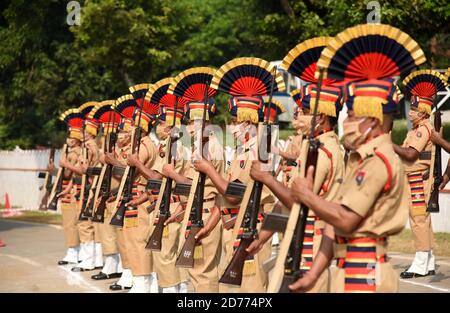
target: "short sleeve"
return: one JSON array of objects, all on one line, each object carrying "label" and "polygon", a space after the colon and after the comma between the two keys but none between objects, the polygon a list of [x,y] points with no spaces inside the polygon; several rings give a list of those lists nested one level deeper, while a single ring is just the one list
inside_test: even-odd
[{"label": "short sleeve", "polygon": [[423,151],[425,148],[430,138],[429,132],[426,126],[420,126],[415,132],[411,141],[408,146],[411,147],[418,151],[419,153]]},{"label": "short sleeve", "polygon": [[362,166],[358,167],[355,172],[347,177],[339,193],[338,201],[341,205],[345,206],[359,215],[364,218],[368,213],[378,198],[384,187],[388,178],[387,170],[382,161],[375,157],[372,157],[364,162]]}]

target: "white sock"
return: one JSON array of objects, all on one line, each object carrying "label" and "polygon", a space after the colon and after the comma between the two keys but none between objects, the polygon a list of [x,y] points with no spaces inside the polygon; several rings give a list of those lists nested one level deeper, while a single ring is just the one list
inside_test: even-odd
[{"label": "white sock", "polygon": [[122,286],[123,287],[132,287],[133,283],[133,277],[132,273],[130,269],[123,269],[122,275],[117,284]]},{"label": "white sock", "polygon": [[78,261],[79,247],[71,247],[67,249],[66,256],[62,260],[70,263],[78,263]]},{"label": "white sock", "polygon": [[428,260],[427,271],[434,271],[435,269],[435,257],[432,250],[430,250],[428,256]]},{"label": "white sock", "polygon": [[159,293],[158,283],[157,276],[155,272],[152,272],[150,275],[150,293]]},{"label": "white sock", "polygon": [[428,261],[428,256],[429,252],[427,251],[418,251],[420,252],[416,252],[414,259],[411,265],[407,271],[408,272],[417,273],[415,274],[423,275],[427,274],[428,270],[427,271]]},{"label": "white sock", "polygon": [[104,265],[103,262],[102,246],[101,243],[97,242],[96,241],[94,245],[95,261],[95,267],[101,267]]},{"label": "white sock", "polygon": [[85,254],[86,256],[81,263],[79,263],[77,267],[79,267],[85,269],[94,269],[95,267],[95,248],[93,240],[92,242],[85,243],[84,246]]},{"label": "white sock", "polygon": [[187,283],[185,282],[181,282],[178,286],[178,293],[187,293]]},{"label": "white sock", "polygon": [[118,273],[117,271],[118,263],[116,255],[114,254],[115,255],[110,255],[106,256],[103,268],[102,268],[101,272],[105,274],[109,274]]},{"label": "white sock", "polygon": [[141,276],[133,276],[133,286],[130,290],[129,293],[150,293],[150,275],[143,275]]},{"label": "white sock", "polygon": [[178,291],[178,285],[176,286],[164,288],[162,288],[162,293],[177,293]]}]

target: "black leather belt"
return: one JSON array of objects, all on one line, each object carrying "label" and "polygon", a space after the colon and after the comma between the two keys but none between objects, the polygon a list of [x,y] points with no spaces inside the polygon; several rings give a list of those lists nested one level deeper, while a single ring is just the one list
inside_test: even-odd
[{"label": "black leather belt", "polygon": [[423,151],[419,153],[419,160],[431,160],[431,151]]}]

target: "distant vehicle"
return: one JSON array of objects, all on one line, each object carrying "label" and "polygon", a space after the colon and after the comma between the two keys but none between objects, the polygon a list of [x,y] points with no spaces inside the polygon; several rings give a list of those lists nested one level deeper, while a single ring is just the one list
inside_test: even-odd
[{"label": "distant vehicle", "polygon": [[[275,92],[272,97],[277,100],[285,106],[286,112],[279,116],[279,121],[282,126],[286,126],[292,121],[293,117],[293,112],[296,105],[290,94],[293,90],[300,88],[301,84],[301,80],[293,75],[284,70],[280,68],[282,61],[281,60],[277,61],[270,62],[277,67],[277,71],[281,73],[283,77],[286,87],[286,91],[282,92]],[[264,97],[264,100],[268,100],[268,97]]]}]

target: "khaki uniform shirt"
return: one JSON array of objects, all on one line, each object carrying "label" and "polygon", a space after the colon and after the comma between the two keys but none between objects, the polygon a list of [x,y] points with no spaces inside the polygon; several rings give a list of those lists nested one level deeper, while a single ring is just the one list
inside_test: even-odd
[{"label": "khaki uniform shirt", "polygon": [[[251,180],[250,173],[251,166],[253,160],[258,160],[258,156],[255,148],[257,144],[256,136],[242,146],[242,151],[238,151],[236,158],[232,160],[231,164],[225,173],[224,178],[230,182],[238,181],[246,185]],[[261,200],[261,204],[267,210],[271,209],[271,206],[265,204],[273,203],[275,199],[273,195],[267,187],[268,186],[264,186],[262,193]],[[236,208],[240,206],[240,204],[232,204],[227,201],[225,197],[221,196],[221,208]],[[267,172],[268,176],[272,173]]]},{"label": "khaki uniform shirt", "polygon": [[[358,237],[368,237],[377,238],[398,233],[404,228],[408,216],[409,194],[404,167],[398,155],[394,152],[391,140],[387,134],[383,134],[366,143],[350,154],[347,165],[345,178],[341,188],[338,193],[335,201],[360,215],[363,219],[357,229],[352,233],[343,233],[336,229],[336,235],[349,238]],[[376,156],[375,152],[381,153],[392,171],[388,171],[388,167],[381,157]]]},{"label": "khaki uniform shirt", "polygon": [[[224,174],[224,154],[223,149],[218,140],[216,136],[210,136],[207,146],[208,155],[206,156],[211,162],[216,171],[222,175]],[[207,175],[205,183],[204,195],[204,199],[212,199],[217,197],[218,192],[215,186]],[[183,167],[183,176],[184,176],[190,179],[193,179],[196,172],[192,166],[190,160],[193,159],[189,156]],[[193,152],[196,153],[196,151]]]},{"label": "khaki uniform shirt", "polygon": [[426,120],[414,128],[409,131],[403,143],[402,147],[411,147],[419,152],[419,158],[414,162],[410,162],[404,161],[406,173],[410,173],[414,172],[423,171],[429,169],[431,162],[431,157],[424,158],[421,159],[420,154],[427,152],[430,157],[433,145],[430,138],[432,127],[428,120]]}]

